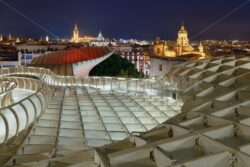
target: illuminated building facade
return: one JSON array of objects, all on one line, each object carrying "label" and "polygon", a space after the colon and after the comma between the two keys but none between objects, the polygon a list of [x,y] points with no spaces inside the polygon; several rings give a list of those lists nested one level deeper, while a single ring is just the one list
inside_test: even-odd
[{"label": "illuminated building facade", "polygon": [[194,48],[189,44],[188,33],[184,26],[185,25],[182,25],[178,33],[178,37],[175,45],[171,50],[170,47],[168,45],[167,41],[163,41],[158,38],[154,41],[153,52],[155,56],[173,57],[173,58],[175,57],[187,55],[197,55],[200,59],[205,58],[205,55],[202,44],[200,43],[199,47],[196,49]]},{"label": "illuminated building facade", "polygon": [[71,42],[76,43],[87,43],[92,41],[96,38],[94,38],[90,36],[86,36],[80,37],[79,32],[77,25],[76,23],[73,31],[73,35],[71,41]]},{"label": "illuminated building facade", "polygon": [[135,67],[138,71],[139,72],[143,73],[144,75],[149,76],[150,74],[150,57],[148,52],[146,51],[132,51],[130,52],[118,52],[118,53],[121,57],[126,59],[133,64],[134,64]]}]

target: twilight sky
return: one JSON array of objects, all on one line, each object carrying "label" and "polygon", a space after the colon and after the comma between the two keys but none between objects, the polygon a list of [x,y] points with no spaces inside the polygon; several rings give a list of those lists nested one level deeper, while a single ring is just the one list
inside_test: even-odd
[{"label": "twilight sky", "polygon": [[[1,1],[5,1],[16,9],[20,11],[25,15],[41,25],[61,38],[67,38],[71,36],[74,24],[77,22],[81,35],[86,34],[96,36],[100,29],[105,37],[126,38],[153,39],[158,36],[165,39],[175,39],[182,20],[189,32],[190,37],[194,36],[205,28],[248,0],[0,0],[0,33],[6,35],[10,32],[13,36],[32,37],[38,37],[47,35],[48,33],[42,30],[32,23],[3,4]],[[236,12],[196,38],[197,39],[241,39],[250,40],[250,2]]]}]

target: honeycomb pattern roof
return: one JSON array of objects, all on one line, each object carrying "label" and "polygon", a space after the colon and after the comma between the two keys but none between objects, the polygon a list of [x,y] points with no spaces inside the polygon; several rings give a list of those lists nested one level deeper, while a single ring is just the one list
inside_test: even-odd
[{"label": "honeycomb pattern roof", "polygon": [[97,149],[97,152],[108,162],[108,166],[143,166],[190,167],[196,166],[217,167],[226,167],[230,166],[245,167],[249,166],[250,162],[250,91],[250,69],[250,57],[233,57],[224,57],[207,60],[189,62],[175,67],[170,74],[166,77],[174,83],[178,90],[182,92],[184,104],[182,108],[182,113],[172,118],[150,131],[139,135],[133,135],[126,140]]}]

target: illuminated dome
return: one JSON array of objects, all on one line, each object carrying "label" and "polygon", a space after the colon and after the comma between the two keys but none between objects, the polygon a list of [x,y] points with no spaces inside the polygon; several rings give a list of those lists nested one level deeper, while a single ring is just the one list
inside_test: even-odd
[{"label": "illuminated dome", "polygon": [[190,52],[194,51],[194,48],[192,46],[188,45],[187,46],[183,46],[182,49],[184,52]]}]

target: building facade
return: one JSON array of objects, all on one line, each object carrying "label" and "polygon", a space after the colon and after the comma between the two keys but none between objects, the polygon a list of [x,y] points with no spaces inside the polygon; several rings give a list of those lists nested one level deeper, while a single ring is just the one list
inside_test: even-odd
[{"label": "building facade", "polygon": [[109,39],[104,38],[104,37],[101,31],[98,33],[98,34],[97,38],[94,40],[90,42],[90,46],[92,46],[105,47],[110,46],[115,46],[117,45],[116,42]]},{"label": "building facade", "polygon": [[71,41],[71,42],[76,43],[87,43],[92,41],[96,38],[94,38],[90,36],[85,36],[81,37],[78,29],[77,25],[76,23],[73,31],[73,35]]},{"label": "building facade", "polygon": [[23,44],[21,45],[17,45],[18,55],[21,57],[20,62],[21,60],[20,65],[29,65],[33,59],[42,55],[56,51],[62,50],[66,49],[67,45],[59,44],[48,44],[44,45],[40,44]]},{"label": "building facade", "polygon": [[130,52],[120,52],[118,53],[121,57],[126,59],[130,62],[136,67],[137,71],[142,73],[146,76],[149,76],[150,74],[150,57],[148,52],[142,51],[132,51]]},{"label": "building facade", "polygon": [[150,59],[150,65],[151,63],[150,70],[150,77],[162,77],[166,75],[168,73],[169,73],[172,67],[183,62],[182,60],[174,59],[170,59],[166,57],[155,57],[151,56]]},{"label": "building facade", "polygon": [[153,53],[155,56],[172,57],[176,57],[180,56],[191,55],[191,54],[196,55],[201,59],[205,58],[205,55],[202,44],[200,43],[198,47],[199,48],[194,48],[189,44],[188,33],[184,26],[185,25],[182,25],[178,33],[178,35],[176,43],[172,48],[169,47],[167,41],[161,40],[158,38],[154,41],[153,48]]}]

